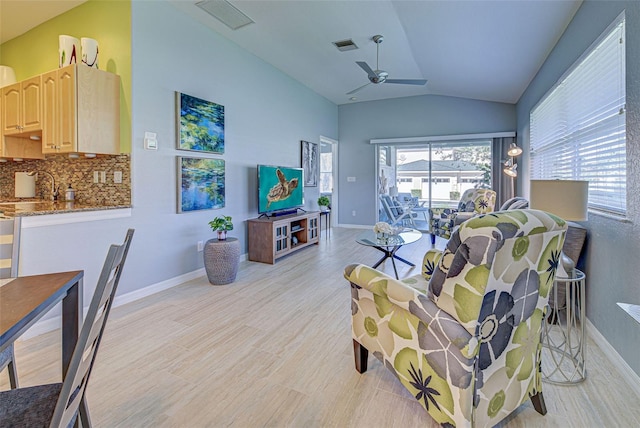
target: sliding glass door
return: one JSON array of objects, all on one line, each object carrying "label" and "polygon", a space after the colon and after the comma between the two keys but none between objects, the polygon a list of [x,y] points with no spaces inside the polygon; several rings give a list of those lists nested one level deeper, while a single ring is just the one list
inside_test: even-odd
[{"label": "sliding glass door", "polygon": [[[378,147],[378,193],[390,195],[401,203],[410,198],[416,198],[421,207],[456,207],[464,190],[481,187],[492,187],[491,168],[492,155],[491,151],[492,142],[489,138],[484,140],[432,142],[415,145],[402,144]],[[379,219],[385,220],[384,210],[379,210]],[[426,222],[425,218],[419,216],[415,219],[419,222]],[[420,224],[420,229],[428,229],[428,224]]]}]

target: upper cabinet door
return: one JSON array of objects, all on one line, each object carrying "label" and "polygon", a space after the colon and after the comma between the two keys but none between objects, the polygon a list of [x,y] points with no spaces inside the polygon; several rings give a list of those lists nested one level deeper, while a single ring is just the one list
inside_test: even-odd
[{"label": "upper cabinet door", "polygon": [[7,86],[2,89],[3,122],[3,135],[17,135],[24,134],[40,130],[42,125],[42,113],[41,98],[42,94],[41,75]]},{"label": "upper cabinet door", "polygon": [[60,127],[59,132],[60,137],[58,146],[59,152],[73,152],[78,151],[77,142],[77,67],[73,65],[58,70],[58,122]]},{"label": "upper cabinet door", "polygon": [[58,146],[60,138],[59,134],[58,115],[58,97],[57,93],[58,83],[58,72],[55,70],[42,75],[42,151],[44,154],[51,153],[55,153]]},{"label": "upper cabinet door", "polygon": [[3,125],[3,135],[9,135],[19,133],[21,124],[21,90],[20,92],[21,84],[16,82],[15,84],[9,85],[2,88],[2,103]]},{"label": "upper cabinet door", "polygon": [[42,90],[41,76],[36,76],[36,77],[23,81],[21,86],[22,106],[22,120],[23,132],[37,131],[41,129],[42,123],[42,106],[41,102]]}]

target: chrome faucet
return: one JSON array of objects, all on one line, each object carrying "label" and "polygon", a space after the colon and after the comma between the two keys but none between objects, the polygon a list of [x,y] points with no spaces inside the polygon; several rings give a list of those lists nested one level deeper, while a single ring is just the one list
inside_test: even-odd
[{"label": "chrome faucet", "polygon": [[53,202],[58,200],[59,192],[59,186],[56,187],[55,180],[52,174],[48,172],[44,171],[32,171],[27,173],[28,176],[33,176],[41,172],[47,175],[51,179],[52,185],[52,198]]}]

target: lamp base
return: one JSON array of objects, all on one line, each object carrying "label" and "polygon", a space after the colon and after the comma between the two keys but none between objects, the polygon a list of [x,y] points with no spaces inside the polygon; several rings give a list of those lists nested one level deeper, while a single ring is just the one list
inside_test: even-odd
[{"label": "lamp base", "polygon": [[557,271],[556,276],[562,278],[571,278],[574,273],[575,265],[574,261],[563,252],[561,254],[561,259]]}]

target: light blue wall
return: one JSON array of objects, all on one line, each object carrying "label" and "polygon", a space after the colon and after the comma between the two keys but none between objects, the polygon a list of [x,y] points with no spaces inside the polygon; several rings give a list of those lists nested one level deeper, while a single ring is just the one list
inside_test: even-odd
[{"label": "light blue wall", "polygon": [[[257,216],[257,200],[256,165],[260,163],[300,167],[300,139],[319,143],[319,135],[337,138],[337,107],[291,78],[204,26],[195,22],[166,2],[136,2],[132,4],[133,100],[133,199],[136,220],[146,232],[145,243],[149,253],[134,253],[134,263],[138,263],[136,276],[146,283],[153,283],[202,267],[202,253],[196,253],[196,241],[214,237],[206,223],[217,215],[224,214],[233,216],[235,228],[231,235],[239,238],[246,253],[246,219]],[[174,91],[182,92],[225,105],[226,152],[222,157],[226,162],[226,208],[218,210],[176,214],[176,156],[196,153],[175,150],[175,116]],[[158,151],[143,150],[144,131],[157,132],[160,147]],[[306,208],[314,208],[317,197],[317,188],[306,188]]]},{"label": "light blue wall", "polygon": [[[375,159],[375,148],[369,143],[369,139],[386,138],[451,135],[515,131],[516,123],[515,105],[433,95],[427,95],[341,105],[339,109],[339,182],[340,200],[338,218],[339,224],[372,225],[376,222],[377,205]],[[356,177],[356,182],[347,182],[347,177]],[[352,217],[352,211],[356,211],[356,215]]]},{"label": "light blue wall", "polygon": [[640,185],[640,81],[640,1],[592,1],[585,1],[538,73],[517,104],[518,133],[525,151],[522,162],[525,172],[528,161],[526,154],[529,143],[529,113],[531,109],[558,79],[613,21],[624,9],[626,16],[626,39],[627,155],[627,195],[628,223],[590,213],[588,222],[583,223],[589,230],[586,253],[584,257],[583,266],[587,275],[587,317],[634,371],[640,376],[640,326],[616,306],[616,302],[640,303],[640,195],[637,191]]},{"label": "light blue wall", "polygon": [[[256,165],[260,163],[300,167],[300,140],[319,142],[319,135],[338,139],[338,110],[337,106],[261,60],[188,17],[166,1],[133,1],[132,6],[132,175],[133,211],[129,218],[26,229],[23,234],[23,251],[30,254],[23,267],[23,274],[85,268],[85,301],[91,296],[109,244],[122,241],[127,227],[134,227],[136,231],[118,293],[122,295],[194,272],[203,267],[202,252],[197,252],[196,241],[214,238],[207,224],[214,216],[232,215],[235,228],[229,235],[239,238],[246,253],[246,219],[258,216],[257,201]],[[177,190],[176,157],[198,154],[176,150],[175,107],[174,91],[179,91],[225,105],[226,153],[221,158],[226,161],[226,207],[222,209],[176,214]],[[154,151],[143,150],[144,131],[157,132],[159,150]],[[306,188],[306,208],[317,209],[318,188]]]}]

